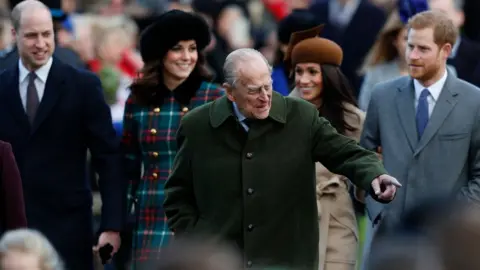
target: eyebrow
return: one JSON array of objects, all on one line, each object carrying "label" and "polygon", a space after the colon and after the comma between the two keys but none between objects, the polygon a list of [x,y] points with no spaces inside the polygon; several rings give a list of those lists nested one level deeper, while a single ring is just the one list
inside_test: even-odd
[{"label": "eyebrow", "polygon": [[250,88],[254,89],[262,87],[268,85],[272,84],[274,82],[271,80],[267,83],[265,83],[261,85],[250,85],[252,84],[248,85],[244,85],[248,88]]}]

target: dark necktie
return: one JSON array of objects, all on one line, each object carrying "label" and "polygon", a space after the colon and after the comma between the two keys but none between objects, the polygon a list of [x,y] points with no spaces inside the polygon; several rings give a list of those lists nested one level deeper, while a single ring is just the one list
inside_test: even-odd
[{"label": "dark necktie", "polygon": [[243,123],[249,128],[250,128],[254,120],[252,119],[247,118],[243,120]]},{"label": "dark necktie", "polygon": [[419,140],[421,138],[429,120],[429,110],[428,101],[427,99],[430,93],[428,89],[424,89],[421,93],[418,102],[416,117],[416,123],[418,135]]},{"label": "dark necktie", "polygon": [[39,105],[39,99],[37,90],[35,85],[34,82],[36,78],[36,74],[32,71],[29,75],[29,79],[27,89],[26,111],[29,119],[30,123],[33,123],[35,116],[37,110]]}]

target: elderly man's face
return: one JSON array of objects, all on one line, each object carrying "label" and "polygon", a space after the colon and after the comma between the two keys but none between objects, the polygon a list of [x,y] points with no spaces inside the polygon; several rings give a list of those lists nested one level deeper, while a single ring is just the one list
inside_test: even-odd
[{"label": "elderly man's face", "polygon": [[240,111],[246,118],[260,119],[264,119],[268,117],[271,106],[272,92],[272,82],[270,70],[264,60],[259,57],[254,59],[252,56],[252,60],[238,63],[237,69],[238,67],[237,79],[234,86],[227,86],[227,96],[229,100],[236,103]]}]

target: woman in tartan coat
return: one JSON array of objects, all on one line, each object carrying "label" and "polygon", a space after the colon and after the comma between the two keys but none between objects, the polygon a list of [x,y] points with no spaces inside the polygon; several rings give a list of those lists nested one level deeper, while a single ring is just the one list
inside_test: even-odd
[{"label": "woman in tartan coat", "polygon": [[210,31],[205,21],[196,15],[176,10],[172,10],[162,15],[141,34],[140,51],[145,64],[141,77],[136,80],[131,87],[131,94],[126,102],[122,143],[125,174],[129,178],[128,201],[129,212],[134,207],[135,219],[132,240],[132,269],[143,269],[158,257],[159,250],[168,243],[173,234],[168,228],[163,208],[164,194],[164,184],[168,177],[177,150],[176,139],[176,132],[182,118],[191,109],[214,100],[224,94],[223,90],[217,85],[210,83],[204,67],[201,52],[210,42]]}]

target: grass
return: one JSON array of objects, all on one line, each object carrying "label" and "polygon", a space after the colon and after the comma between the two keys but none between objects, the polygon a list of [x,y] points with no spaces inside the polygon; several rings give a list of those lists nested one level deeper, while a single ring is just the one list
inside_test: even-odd
[{"label": "grass", "polygon": [[364,216],[358,216],[358,220],[359,240],[359,246],[357,258],[357,269],[361,269],[360,268],[362,262],[363,246],[363,244],[365,239],[366,229],[366,219],[367,217],[363,215]]}]

